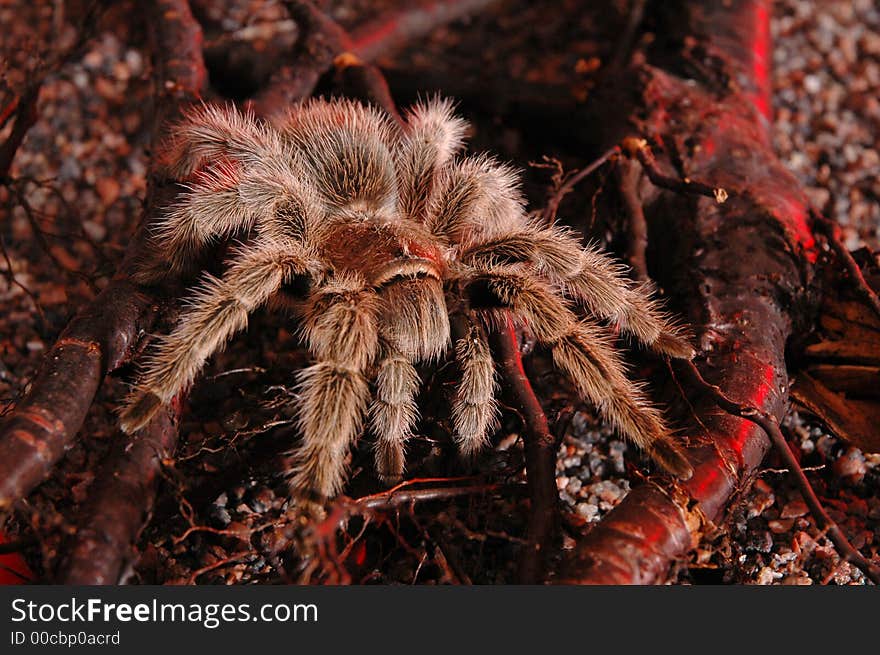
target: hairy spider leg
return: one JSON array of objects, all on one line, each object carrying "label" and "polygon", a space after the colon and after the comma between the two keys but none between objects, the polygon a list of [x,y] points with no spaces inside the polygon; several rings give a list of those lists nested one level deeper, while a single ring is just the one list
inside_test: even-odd
[{"label": "hairy spider leg", "polygon": [[179,275],[191,267],[206,245],[214,240],[246,234],[256,225],[259,234],[268,237],[305,239],[307,229],[320,224],[320,205],[305,183],[299,158],[277,138],[253,145],[253,152],[245,158],[239,150],[223,153],[191,174],[177,198],[155,222],[151,236],[159,256],[144,262],[134,276],[140,283],[153,283],[171,275]]},{"label": "hairy spider leg", "polygon": [[543,284],[515,270],[499,267],[490,271],[475,274],[467,283],[471,293],[489,294],[528,326],[540,343],[551,348],[554,364],[572,380],[582,398],[590,403],[626,437],[647,452],[666,470],[684,479],[691,477],[692,468],[679,445],[672,440],[660,412],[649,403],[639,385],[629,380],[623,373],[626,369],[601,327],[587,319],[579,321],[572,311]]},{"label": "hairy spider leg", "polygon": [[205,276],[201,286],[190,300],[172,332],[159,338],[157,346],[147,362],[144,372],[126,403],[121,416],[122,430],[131,433],[144,426],[164,403],[168,403],[182,389],[190,384],[209,356],[224,346],[229,337],[247,326],[248,314],[268,300],[281,284],[296,275],[308,273],[309,264],[305,254],[297,243],[274,242],[258,244],[256,248],[242,251],[236,262],[221,279]]},{"label": "hairy spider leg", "polygon": [[370,393],[365,371],[375,359],[379,347],[377,317],[379,300],[374,290],[368,287],[359,275],[336,276],[318,290],[306,310],[303,329],[310,350],[318,361],[297,374],[300,403],[298,421],[302,437],[301,443],[293,452],[293,469],[290,484],[295,492],[312,491],[323,497],[332,497],[340,491],[344,481],[347,454],[360,433]]},{"label": "hairy spider leg", "polygon": [[411,361],[392,346],[385,344],[376,376],[376,393],[370,410],[372,431],[376,438],[374,454],[377,472],[381,480],[387,484],[393,484],[400,481],[405,469],[405,446],[412,433],[419,414],[415,399],[420,379]]},{"label": "hairy spider leg", "polygon": [[495,367],[485,329],[475,317],[462,313],[455,317],[460,319],[457,323],[462,326],[454,344],[455,357],[460,369],[461,378],[458,384],[452,408],[452,415],[454,430],[454,438],[462,454],[466,457],[473,456],[486,446],[492,433],[497,429],[499,412],[496,397],[497,384]]},{"label": "hairy spider leg", "polygon": [[173,180],[185,181],[202,168],[214,162],[231,159],[245,166],[257,164],[280,149],[280,139],[276,132],[267,125],[257,120],[252,113],[242,113],[233,106],[200,105],[191,109],[170,132],[172,136],[161,144],[157,154],[160,169]]},{"label": "hairy spider leg", "polygon": [[524,212],[523,205],[524,201],[518,189],[518,178],[514,169],[500,164],[488,156],[465,157],[452,163],[440,171],[429,205],[427,224],[432,233],[451,244],[460,244],[477,235],[487,236],[502,233],[519,225]]},{"label": "hairy spider leg", "polygon": [[461,254],[462,262],[477,267],[484,267],[493,263],[508,263],[524,262],[531,264],[537,272],[562,288],[566,295],[584,305],[594,315],[612,322],[642,343],[658,352],[678,358],[691,359],[695,353],[687,334],[662,311],[647,284],[636,285],[626,277],[626,268],[595,248],[583,248],[577,239],[566,230],[529,226],[515,232],[466,244]]},{"label": "hairy spider leg", "polygon": [[399,200],[400,212],[405,220],[424,221],[436,177],[463,145],[467,123],[453,114],[454,105],[450,100],[434,99],[416,104],[405,113],[406,131],[396,152],[396,162],[400,179]]}]

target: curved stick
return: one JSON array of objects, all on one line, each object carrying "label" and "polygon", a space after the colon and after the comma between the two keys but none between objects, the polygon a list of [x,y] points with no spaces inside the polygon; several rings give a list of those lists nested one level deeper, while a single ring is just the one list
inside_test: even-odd
[{"label": "curved stick", "polygon": [[402,7],[391,11],[351,31],[351,50],[361,58],[372,61],[389,51],[423,37],[441,26],[482,11],[498,0],[423,0],[419,2],[410,2],[398,3]]},{"label": "curved stick", "polygon": [[524,435],[528,493],[530,500],[528,524],[528,541],[519,566],[519,582],[523,584],[537,584],[543,580],[544,564],[553,535],[557,533],[560,522],[559,500],[555,474],[557,442],[549,429],[546,416],[533,390],[524,370],[516,333],[511,319],[508,315],[505,329],[491,332],[490,341],[500,367],[503,380],[522,415],[525,425]]},{"label": "curved stick", "polygon": [[[363,97],[385,108],[390,98],[384,78],[375,66],[368,63],[391,49],[423,37],[443,25],[484,9],[497,0],[434,0],[417,3],[403,3],[403,7],[388,12],[349,33],[322,11],[311,0],[285,0],[285,5],[301,31],[294,62],[277,70],[264,89],[250,100],[250,105],[258,115],[271,115],[310,95],[321,77],[335,66],[345,75],[355,77],[355,83],[367,89]],[[354,61],[359,65],[351,71],[344,71]]]},{"label": "curved stick", "polygon": [[120,437],[113,451],[101,465],[74,537],[69,544],[61,570],[54,582],[69,585],[111,585],[117,583],[126,562],[133,556],[131,545],[143,527],[146,514],[154,502],[157,479],[162,460],[172,454],[178,438],[177,421],[181,399],[177,399],[173,410],[164,410],[157,414],[147,426],[134,435]]},{"label": "curved stick", "polygon": [[5,420],[0,435],[0,511],[7,510],[49,475],[54,465],[72,445],[104,376],[126,360],[139,333],[149,322],[145,314],[152,300],[131,283],[121,279],[113,282],[74,317],[47,355],[29,391]]},{"label": "curved stick", "polygon": [[707,383],[693,364],[689,361],[684,367],[693,381],[702,389],[708,392],[719,406],[727,412],[751,421],[757,425],[765,432],[793,475],[806,504],[815,518],[820,529],[824,531],[835,546],[844,560],[854,565],[876,584],[880,584],[880,567],[867,560],[849,541],[841,529],[825,510],[781,431],[778,419],[769,413],[750,405],[738,403],[727,397],[718,386]]}]

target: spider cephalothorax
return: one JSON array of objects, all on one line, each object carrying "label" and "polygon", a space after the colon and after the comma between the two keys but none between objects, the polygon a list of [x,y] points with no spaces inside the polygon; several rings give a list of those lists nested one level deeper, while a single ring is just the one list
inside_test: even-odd
[{"label": "spider cephalothorax", "polygon": [[135,431],[193,380],[207,358],[247,324],[248,313],[266,303],[293,311],[315,363],[298,373],[298,418],[303,440],[294,453],[293,491],[335,496],[343,485],[347,455],[367,416],[376,439],[376,466],[381,477],[394,480],[403,474],[405,445],[416,423],[417,364],[452,353],[461,371],[453,406],[454,437],[463,454],[474,453],[486,444],[496,421],[496,374],[486,335],[502,316],[510,315],[550,349],[554,363],[569,376],[580,394],[670,472],[687,477],[691,469],[657,411],[646,399],[639,386],[628,380],[605,321],[660,353],[688,359],[694,351],[658,308],[646,289],[630,282],[621,266],[560,228],[543,226],[526,216],[513,171],[489,158],[459,156],[466,124],[452,115],[450,103],[438,100],[413,107],[401,128],[381,111],[348,101],[313,101],[304,104],[271,126],[230,109],[203,107],[184,120],[163,152],[167,173],[187,186],[180,198],[161,218],[154,238],[160,256],[140,267],[140,280],[149,284],[183,271],[212,240],[237,235],[243,239],[221,279],[207,275],[171,334],[161,337],[121,417],[124,430]]}]

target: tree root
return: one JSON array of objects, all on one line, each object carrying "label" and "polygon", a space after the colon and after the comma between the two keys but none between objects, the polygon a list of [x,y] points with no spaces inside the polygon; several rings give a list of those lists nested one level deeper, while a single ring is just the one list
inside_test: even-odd
[{"label": "tree root", "polygon": [[[643,200],[651,247],[647,256],[654,275],[698,329],[701,374],[714,380],[726,396],[738,398],[778,419],[785,409],[788,380],[784,352],[795,323],[809,323],[816,308],[811,292],[812,264],[817,258],[816,243],[807,220],[806,202],[796,183],[774,154],[766,128],[766,57],[770,50],[768,22],[771,4],[766,0],[729,3],[719,1],[687,4],[687,13],[667,14],[667,23],[682,32],[666,35],[672,43],[698,42],[711,52],[719,70],[695,83],[658,68],[643,65],[630,73],[642,83],[628,124],[618,123],[618,133],[631,133],[634,124],[645,139],[673,153],[686,182],[666,179],[642,147],[631,148],[653,183],[665,188]],[[764,430],[747,419],[713,413],[708,402],[698,403],[693,389],[685,389],[701,420],[688,423],[689,455],[696,472],[691,480],[677,485],[644,485],[635,489],[580,542],[568,558],[561,581],[579,583],[651,583],[665,580],[673,561],[685,555],[701,537],[704,525],[721,520],[732,497],[746,485],[770,445]],[[746,80],[741,85],[718,85],[717,79]],[[723,205],[716,189],[726,189],[730,197]],[[614,133],[610,118],[602,126]]]},{"label": "tree root", "polygon": [[521,557],[519,571],[519,582],[523,584],[535,584],[543,580],[544,564],[560,526],[559,503],[556,481],[556,462],[557,440],[551,433],[542,406],[535,395],[524,369],[517,336],[512,322],[508,316],[507,330],[494,332],[490,336],[490,341],[504,381],[517,408],[523,417],[526,429],[524,434],[527,481],[530,502],[528,524],[528,542]]},{"label": "tree root", "polygon": [[146,427],[134,435],[121,437],[113,451],[101,465],[87,503],[81,511],[81,518],[74,536],[65,547],[65,560],[55,581],[60,584],[81,585],[111,585],[117,583],[126,562],[132,559],[131,547],[144,524],[145,516],[154,502],[158,475],[163,461],[172,454],[178,439],[177,422],[180,409],[180,398],[175,405],[158,413]]}]

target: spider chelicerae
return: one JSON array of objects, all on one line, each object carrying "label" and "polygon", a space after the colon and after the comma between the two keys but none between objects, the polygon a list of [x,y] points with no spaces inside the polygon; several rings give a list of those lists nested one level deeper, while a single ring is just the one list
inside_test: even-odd
[{"label": "spider chelicerae", "polygon": [[263,304],[292,312],[314,363],[297,373],[299,444],[292,453],[291,491],[331,497],[339,493],[345,480],[347,454],[368,420],[375,442],[375,464],[380,477],[391,483],[404,473],[406,444],[417,422],[418,365],[452,354],[461,372],[452,406],[453,437],[463,455],[470,455],[485,447],[497,423],[496,373],[487,335],[510,315],[551,351],[554,364],[570,378],[580,395],[669,472],[687,478],[692,468],[639,384],[629,380],[613,339],[612,325],[660,354],[689,359],[694,351],[680,329],[661,311],[648,288],[628,280],[624,266],[557,226],[546,226],[526,214],[515,171],[487,156],[461,156],[467,124],[453,114],[451,102],[437,99],[411,107],[401,126],[380,110],[347,100],[311,100],[269,125],[230,108],[204,106],[189,113],[160,153],[166,174],[186,188],[159,219],[153,236],[156,256],[140,265],[137,276],[141,283],[158,283],[168,276],[185,275],[213,240],[240,237],[221,278],[206,274],[170,334],[160,336],[121,414],[122,428],[130,433],[144,426],[159,408],[192,382],[207,359],[248,323],[248,315]]}]

